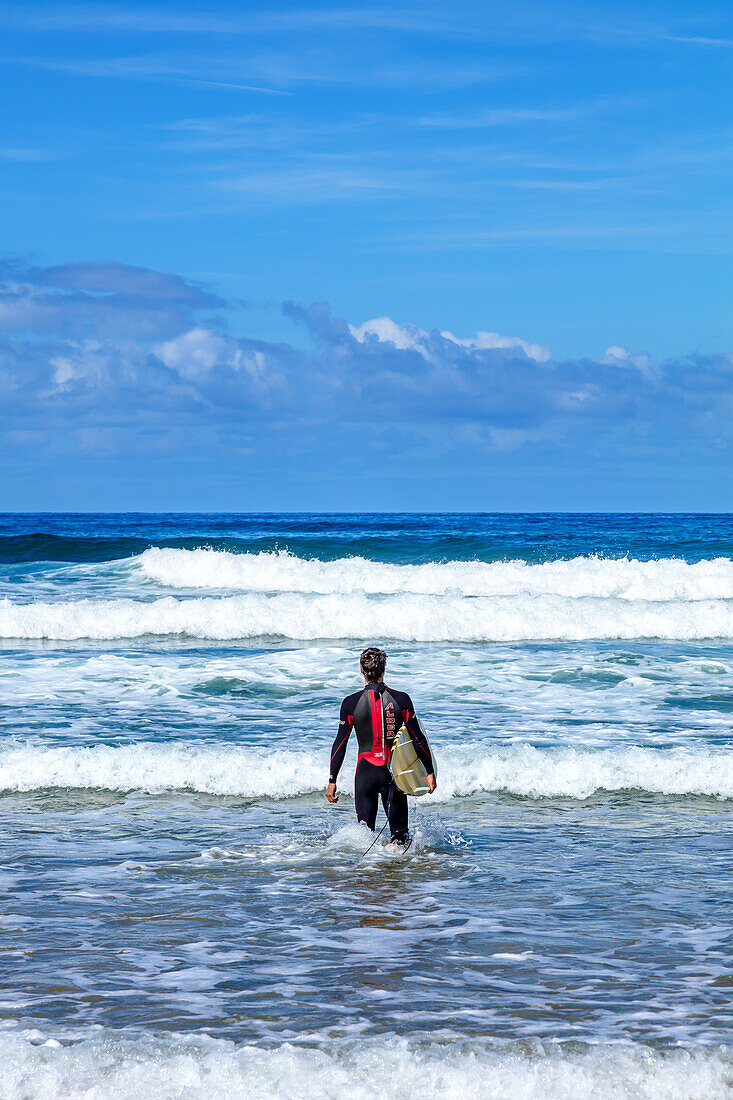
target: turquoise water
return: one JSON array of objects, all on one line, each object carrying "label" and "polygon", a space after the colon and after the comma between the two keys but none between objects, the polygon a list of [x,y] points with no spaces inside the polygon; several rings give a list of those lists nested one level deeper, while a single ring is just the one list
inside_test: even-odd
[{"label": "turquoise water", "polygon": [[[705,1096],[733,1094],[730,889],[733,818],[733,518],[724,516],[7,516],[0,518],[0,1018],[0,1092],[6,1096],[370,1095],[385,1082],[403,1096]],[[389,653],[387,681],[411,693],[439,759],[439,791],[413,805],[414,849],[404,858],[389,855],[355,824],[351,791],[355,749],[349,747],[339,806],[329,808],[323,795],[340,699],[358,686],[358,654],[366,643],[383,644]]]}]

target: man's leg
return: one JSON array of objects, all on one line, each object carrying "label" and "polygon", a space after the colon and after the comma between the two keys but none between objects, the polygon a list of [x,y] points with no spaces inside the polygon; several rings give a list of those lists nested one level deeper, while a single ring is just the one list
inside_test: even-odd
[{"label": "man's leg", "polygon": [[[388,817],[391,835],[391,839],[399,843],[405,843],[408,837],[408,803],[407,796],[392,783],[390,775],[390,783],[386,789],[382,789],[382,801]],[[391,784],[391,793],[389,788]]]},{"label": "man's leg", "polygon": [[355,779],[355,808],[358,822],[365,822],[373,832],[375,826],[378,806],[379,782],[379,769],[367,761],[360,759],[357,765]]}]

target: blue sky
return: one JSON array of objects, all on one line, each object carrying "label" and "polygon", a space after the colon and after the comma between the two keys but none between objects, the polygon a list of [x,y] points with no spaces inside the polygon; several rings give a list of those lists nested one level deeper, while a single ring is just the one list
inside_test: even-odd
[{"label": "blue sky", "polygon": [[0,140],[3,263],[0,269],[0,508],[82,509],[728,509],[731,480],[733,175],[733,14],[728,3],[535,2],[238,4],[59,4],[38,1],[0,5],[3,119]]}]

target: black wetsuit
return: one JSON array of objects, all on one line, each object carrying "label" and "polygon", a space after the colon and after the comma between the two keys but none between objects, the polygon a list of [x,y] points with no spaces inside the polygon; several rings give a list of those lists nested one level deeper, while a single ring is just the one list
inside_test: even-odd
[{"label": "black wetsuit", "polygon": [[418,756],[430,775],[435,770],[428,744],[420,728],[411,699],[408,694],[387,687],[382,683],[368,683],[364,689],[346,697],[341,706],[339,729],[333,745],[330,768],[330,781],[335,782],[343,762],[352,728],[356,730],[359,751],[355,780],[355,806],[358,819],[374,830],[380,795],[389,822],[392,839],[404,843],[408,834],[408,808],[406,795],[393,785],[388,765],[392,742],[397,731],[404,724],[410,733]]}]

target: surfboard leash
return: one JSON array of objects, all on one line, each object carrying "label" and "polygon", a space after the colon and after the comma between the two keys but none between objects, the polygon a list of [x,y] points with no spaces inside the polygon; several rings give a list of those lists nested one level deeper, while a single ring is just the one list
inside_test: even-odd
[{"label": "surfboard leash", "polygon": [[389,816],[392,803],[392,798],[394,787],[394,781],[391,780],[388,793],[386,810],[386,820],[367,849],[360,855],[355,863],[359,863],[374,846],[389,822]]},{"label": "surfboard leash", "polygon": [[360,855],[355,863],[359,863],[374,846],[386,827],[389,822],[389,819],[387,819],[366,850]]}]

